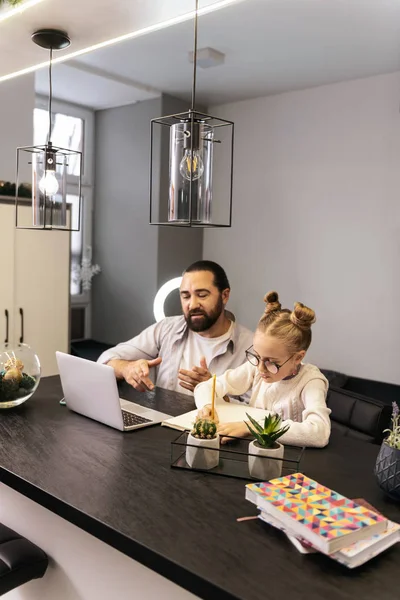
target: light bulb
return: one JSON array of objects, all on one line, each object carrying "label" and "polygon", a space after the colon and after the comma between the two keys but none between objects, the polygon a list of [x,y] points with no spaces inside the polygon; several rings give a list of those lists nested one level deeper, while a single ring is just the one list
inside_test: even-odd
[{"label": "light bulb", "polygon": [[55,171],[46,171],[44,175],[41,179],[39,183],[39,188],[42,193],[48,196],[51,196],[56,194],[59,188],[58,182],[55,176]]},{"label": "light bulb", "polygon": [[203,175],[204,169],[204,165],[200,155],[199,150],[193,150],[193,155],[191,149],[186,149],[183,157],[180,163],[179,169],[181,176],[190,181],[191,180],[193,181],[199,179]]}]

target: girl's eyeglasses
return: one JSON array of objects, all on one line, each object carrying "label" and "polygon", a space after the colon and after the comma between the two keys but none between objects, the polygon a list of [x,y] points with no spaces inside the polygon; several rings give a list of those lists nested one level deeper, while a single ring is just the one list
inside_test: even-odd
[{"label": "girl's eyeglasses", "polygon": [[290,356],[285,362],[280,365],[271,361],[267,359],[263,360],[257,355],[250,351],[252,347],[251,345],[250,348],[245,351],[246,359],[254,366],[258,367],[261,362],[266,370],[272,374],[276,375],[279,371],[293,356]]}]

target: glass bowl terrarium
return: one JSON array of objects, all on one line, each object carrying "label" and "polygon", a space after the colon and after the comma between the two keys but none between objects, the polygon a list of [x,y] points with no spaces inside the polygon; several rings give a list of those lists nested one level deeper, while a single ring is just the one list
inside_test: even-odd
[{"label": "glass bowl terrarium", "polygon": [[37,388],[40,380],[40,363],[37,356],[30,346],[25,344],[21,344],[12,349],[6,347],[0,348],[0,409],[11,408],[20,405],[30,398]]}]

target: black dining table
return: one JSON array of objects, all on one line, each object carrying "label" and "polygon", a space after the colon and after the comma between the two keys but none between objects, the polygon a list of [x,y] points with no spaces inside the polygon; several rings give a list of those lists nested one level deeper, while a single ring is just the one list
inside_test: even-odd
[{"label": "black dining table", "polygon": [[[245,480],[171,468],[171,443],[180,433],[167,427],[153,426],[130,432],[120,432],[75,413],[59,403],[62,393],[59,377],[49,377],[42,380],[34,397],[19,408],[0,411],[0,482],[201,598],[208,600],[263,600],[281,598],[316,600],[398,600],[400,596],[400,545],[396,546],[359,568],[351,570],[320,554],[303,555],[296,550],[283,533],[257,520],[236,521],[240,517],[257,515],[257,508],[245,500]],[[301,464],[302,472],[350,498],[364,498],[390,519],[400,522],[400,506],[383,495],[375,480],[373,470],[379,447],[333,431],[329,445],[323,449],[306,449]],[[153,394],[141,394],[123,384],[120,391],[122,397],[173,415],[178,415],[195,408],[191,396],[157,388]]]}]

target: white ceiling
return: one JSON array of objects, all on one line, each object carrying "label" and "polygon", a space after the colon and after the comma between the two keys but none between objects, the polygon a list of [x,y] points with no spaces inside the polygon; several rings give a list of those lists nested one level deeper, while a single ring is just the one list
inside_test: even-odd
[{"label": "white ceiling", "polygon": [[[193,13],[195,3],[184,0],[38,0],[34,0],[36,4],[4,21],[2,19],[10,9],[7,5],[0,8],[0,79],[12,73],[47,60],[46,52],[32,43],[30,37],[35,30],[45,28],[57,28],[66,30],[70,37],[72,44],[71,48],[60,51],[57,56],[61,57],[72,52],[78,52],[88,47],[120,36],[129,35],[160,25],[171,19],[183,19]],[[205,10],[209,7],[223,3],[223,0],[199,0],[199,10]],[[225,0],[225,3],[233,2],[241,0]],[[32,0],[25,0],[28,7]]]},{"label": "white ceiling", "polygon": [[[400,0],[243,0],[199,18],[199,47],[211,47],[226,54],[225,64],[210,69],[198,71],[198,101],[206,105],[212,105],[400,70]],[[54,88],[56,96],[80,104],[100,108],[144,100],[163,92],[188,99],[191,83],[191,67],[187,55],[192,47],[192,22],[187,21],[75,58],[73,62],[54,66]],[[130,28],[156,22],[188,9],[188,0],[111,0],[45,0],[42,4],[29,10],[33,13],[46,6],[59,8],[62,3],[68,6],[61,11],[57,25],[66,27],[74,40],[74,48],[125,32],[128,19]],[[43,70],[37,73],[37,89],[39,93],[47,93],[47,73]],[[125,6],[125,28],[114,20],[114,9],[119,18]],[[11,70],[8,61],[0,58],[0,73]],[[44,59],[41,50],[30,48],[36,52],[31,63]],[[72,18],[71,13],[74,3],[81,13]],[[0,56],[3,56],[4,42],[0,36]],[[0,24],[5,31],[13,23]],[[37,26],[44,24],[37,18]]]}]

